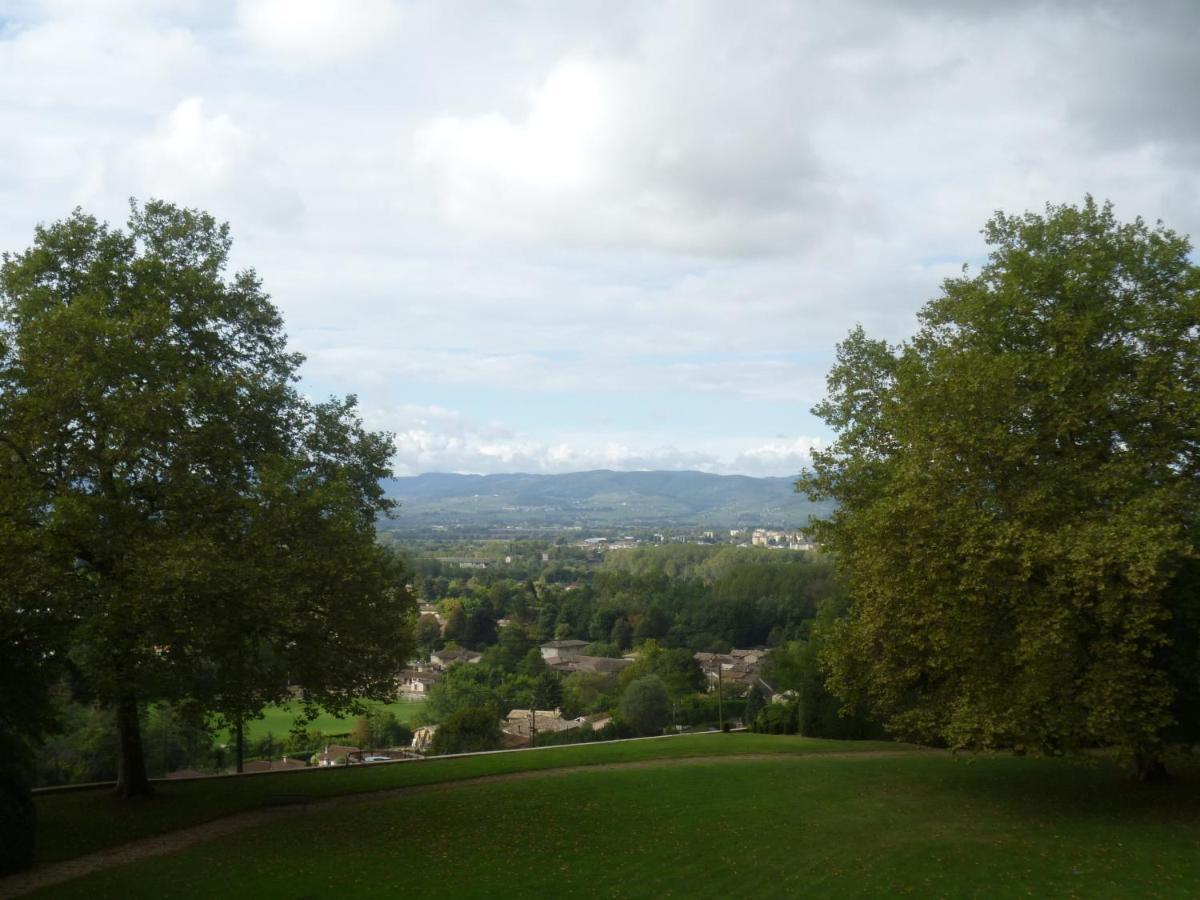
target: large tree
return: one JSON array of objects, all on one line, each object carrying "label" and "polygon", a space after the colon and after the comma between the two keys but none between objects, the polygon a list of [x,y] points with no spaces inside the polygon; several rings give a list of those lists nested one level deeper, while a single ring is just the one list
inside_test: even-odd
[{"label": "large tree", "polygon": [[1146,778],[1161,774],[1164,744],[1174,733],[1197,732],[1198,548],[1200,544],[1200,270],[1190,261],[1188,240],[1164,227],[1116,220],[1111,208],[1088,199],[1082,206],[1047,207],[1045,215],[995,216],[983,230],[992,252],[978,275],[951,278],[921,313],[918,334],[895,348],[855,330],[839,348],[826,399],[815,410],[838,434],[797,485],[813,499],[835,499],[839,508],[818,530],[847,576],[852,605],[827,657],[831,686],[845,701],[865,703],[899,735],[973,749],[1002,746],[1052,752],[1097,745],[1118,748]]},{"label": "large tree", "polygon": [[[230,232],[207,215],[160,202],[133,206],[127,229],[114,229],[81,212],[37,232],[26,252],[5,255],[0,270],[0,478],[4,486],[2,513],[24,539],[0,550],[0,582],[16,578],[23,595],[9,619],[62,639],[39,644],[44,657],[68,654],[96,696],[115,710],[121,745],[118,792],[127,796],[148,791],[140,740],[140,713],[147,701],[163,699],[240,722],[299,684],[305,704],[345,711],[363,696],[382,695],[411,647],[411,603],[397,562],[374,542],[375,518],[391,509],[378,481],[389,472],[390,438],[364,430],[352,398],[315,404],[293,386],[301,357],[287,351],[281,320],[252,270],[227,275]],[[41,560],[35,577],[29,573],[31,555]]]}]

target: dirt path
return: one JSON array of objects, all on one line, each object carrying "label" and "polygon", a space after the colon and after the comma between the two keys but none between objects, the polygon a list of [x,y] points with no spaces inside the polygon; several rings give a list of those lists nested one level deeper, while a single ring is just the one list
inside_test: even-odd
[{"label": "dirt path", "polygon": [[558,777],[589,771],[630,770],[679,765],[716,765],[751,761],[827,759],[874,759],[889,757],[941,754],[945,751],[920,749],[812,753],[804,754],[770,753],[687,757],[537,769],[420,785],[396,787],[311,800],[303,805],[283,806],[238,813],[198,825],[139,840],[73,859],[38,867],[22,874],[0,879],[0,900],[16,897],[99,871],[170,853],[232,833],[306,812],[318,812],[339,806],[369,802],[380,798],[443,791],[496,783]]}]

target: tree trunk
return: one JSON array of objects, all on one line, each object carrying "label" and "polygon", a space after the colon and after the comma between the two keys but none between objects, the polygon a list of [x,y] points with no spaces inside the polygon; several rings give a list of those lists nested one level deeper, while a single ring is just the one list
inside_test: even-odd
[{"label": "tree trunk", "polygon": [[1135,776],[1138,781],[1147,783],[1162,782],[1168,781],[1170,778],[1160,754],[1150,751],[1135,751],[1134,758]]},{"label": "tree trunk", "polygon": [[239,774],[243,773],[244,753],[244,731],[243,720],[239,717],[235,724],[236,754],[236,772]]},{"label": "tree trunk", "polygon": [[153,792],[147,777],[140,724],[138,702],[133,696],[124,696],[117,702],[116,717],[120,748],[117,783],[115,792],[118,797],[129,798],[148,796]]}]

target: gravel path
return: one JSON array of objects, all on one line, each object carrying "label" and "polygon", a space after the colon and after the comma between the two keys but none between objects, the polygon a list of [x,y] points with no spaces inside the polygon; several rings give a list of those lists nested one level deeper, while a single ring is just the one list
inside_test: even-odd
[{"label": "gravel path", "polygon": [[563,776],[589,771],[624,770],[680,765],[716,765],[751,761],[827,759],[873,759],[889,757],[938,754],[944,751],[922,749],[796,754],[746,754],[722,756],[704,756],[584,765],[507,773],[421,785],[407,786],[314,799],[301,805],[280,806],[238,813],[198,825],[147,838],[73,859],[38,867],[21,874],[0,879],[0,900],[16,897],[99,871],[176,851],[232,833],[306,812],[316,812],[340,806],[367,802],[381,798],[450,790],[462,787]]}]

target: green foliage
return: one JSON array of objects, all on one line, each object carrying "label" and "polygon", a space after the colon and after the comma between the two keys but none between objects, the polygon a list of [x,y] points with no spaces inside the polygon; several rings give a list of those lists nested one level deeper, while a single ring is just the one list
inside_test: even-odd
[{"label": "green foliage", "polygon": [[799,722],[799,705],[795,700],[767,704],[760,710],[753,723],[752,727],[755,732],[769,734],[798,734]]},{"label": "green foliage", "polygon": [[[132,208],[127,231],[115,230],[82,213],[35,232],[34,246],[20,254],[5,254],[0,275],[0,580],[15,587],[0,603],[0,639],[6,660],[15,628],[29,655],[17,665],[39,667],[47,660],[70,658],[100,702],[116,710],[122,750],[119,790],[129,795],[147,791],[139,710],[154,700],[218,713],[231,723],[252,718],[264,704],[286,697],[289,676],[302,685],[307,706],[351,710],[361,696],[382,696],[412,647],[408,622],[412,607],[399,565],[375,540],[375,520],[393,507],[379,487],[393,449],[388,435],[364,431],[352,398],[313,404],[293,388],[300,357],[288,352],[280,318],[251,270],[227,276],[229,229],[203,213],[153,201]],[[33,671],[32,698],[49,677]]]},{"label": "green foliage", "polygon": [[1098,743],[1117,747],[1151,774],[1171,722],[1196,722],[1196,641],[1177,629],[1197,622],[1194,564],[1200,533],[1200,270],[1189,260],[1189,241],[1161,226],[1122,222],[1089,198],[1082,206],[1048,207],[1045,215],[997,216],[984,229],[993,252],[978,276],[949,279],[920,315],[920,332],[895,349],[856,330],[839,348],[826,399],[815,410],[839,435],[797,485],[811,497],[837,501],[838,511],[817,532],[846,574],[853,604],[827,655],[832,687],[840,697],[875,710],[896,734],[968,748],[1010,746],[1055,752]]},{"label": "green foliage", "polygon": [[566,676],[562,682],[562,701],[561,706],[564,717],[571,718],[606,711],[614,706],[619,690],[618,677],[614,674],[575,672]]},{"label": "green foliage", "polygon": [[718,698],[717,693],[698,693],[682,697],[676,705],[674,712],[675,723],[682,726],[714,726],[718,724],[722,715],[727,723],[735,719],[744,718],[746,703],[745,699],[728,697]]},{"label": "green foliage", "polygon": [[441,627],[435,615],[425,614],[419,617],[417,621],[415,638],[417,642],[426,652],[442,648]]},{"label": "green foliage", "polygon": [[441,723],[433,739],[432,752],[436,755],[475,752],[495,749],[500,746],[501,736],[499,719],[491,706],[483,707],[468,707],[452,714]]},{"label": "green foliage", "polygon": [[653,675],[661,680],[671,698],[677,699],[704,689],[706,684],[703,672],[690,651],[683,649],[664,649],[653,641],[647,641],[642,646],[637,660],[621,672],[620,679],[623,686],[629,686],[636,680]]},{"label": "green foliage", "polygon": [[759,685],[756,683],[750,688],[745,699],[745,704],[743,712],[744,719],[742,720],[748,725],[753,725],[759,713],[764,707],[767,702]]},{"label": "green foliage", "polygon": [[619,707],[621,721],[639,735],[650,735],[661,734],[665,726],[669,723],[671,714],[671,702],[666,686],[658,675],[648,675],[630,683],[623,692]]}]

